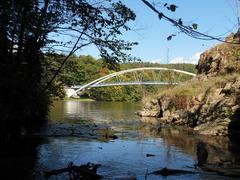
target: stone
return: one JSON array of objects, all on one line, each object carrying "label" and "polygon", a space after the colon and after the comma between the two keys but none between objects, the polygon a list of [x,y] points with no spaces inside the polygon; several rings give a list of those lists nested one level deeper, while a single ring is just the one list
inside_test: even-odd
[{"label": "stone", "polygon": [[236,105],[231,108],[233,113],[238,111],[240,108],[240,106],[238,105]]},{"label": "stone", "polygon": [[144,107],[142,111],[137,112],[137,116],[138,115],[142,117],[159,117],[160,115],[160,107],[158,103],[158,100],[152,100],[148,102],[144,105]]},{"label": "stone", "polygon": [[160,122],[159,118],[152,117],[148,117],[144,116],[146,117],[143,116],[141,119],[141,122],[154,125],[156,126],[159,125],[159,120]]},{"label": "stone", "polygon": [[[191,105],[181,109],[175,105],[175,100],[180,94],[171,94],[167,93],[162,95],[157,99],[150,101],[144,106],[143,111],[139,114],[142,116],[158,117],[157,121],[170,126],[187,126],[193,128],[197,133],[207,135],[221,135],[225,136],[231,134],[231,129],[232,127],[235,133],[240,133],[240,128],[236,128],[236,123],[240,124],[240,64],[239,58],[235,56],[240,50],[240,46],[223,43],[216,46],[208,50],[201,54],[197,67],[198,71],[198,75],[193,78],[188,84],[191,88],[199,88],[193,93],[200,92],[192,97],[191,95],[187,96],[189,102],[191,102]],[[206,84],[209,80],[210,87],[200,87],[201,84],[191,87],[191,82],[195,81],[202,82]],[[230,39],[235,42],[234,35]]]},{"label": "stone", "polygon": [[[222,43],[222,44],[217,45],[201,54],[200,57],[197,67],[198,71],[198,74],[204,74],[212,76],[215,76],[221,74],[225,74],[235,72],[239,72],[240,68],[238,61],[238,57],[234,56],[236,51],[240,51],[240,46],[235,45],[231,44]],[[239,37],[232,36],[230,34],[231,38],[229,39],[232,41],[236,41]]]},{"label": "stone", "polygon": [[226,83],[225,87],[222,89],[226,91],[227,90],[231,90],[231,88],[233,84],[232,82],[227,82],[229,83]]},{"label": "stone", "polygon": [[168,110],[165,110],[163,113],[163,117],[169,117],[171,114],[172,113]]},{"label": "stone", "polygon": [[205,93],[203,93],[199,94],[195,99],[199,102],[202,102],[205,96]]},{"label": "stone", "polygon": [[138,115],[142,117],[158,117],[159,115],[159,111],[157,110],[145,110],[137,112],[137,116]]},{"label": "stone", "polygon": [[168,110],[172,109],[172,108],[174,105],[172,98],[168,96],[163,96],[159,98],[159,100],[160,104],[159,102],[162,111]]},{"label": "stone", "polygon": [[227,135],[228,133],[228,126],[230,122],[230,120],[226,118],[222,121],[213,121],[204,123],[195,127],[194,130],[195,132],[196,130],[199,134],[206,135]]}]

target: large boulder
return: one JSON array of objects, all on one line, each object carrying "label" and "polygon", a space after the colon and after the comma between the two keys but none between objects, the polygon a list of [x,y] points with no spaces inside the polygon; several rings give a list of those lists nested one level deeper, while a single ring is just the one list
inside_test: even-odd
[{"label": "large boulder", "polygon": [[198,75],[181,87],[176,87],[170,91],[166,91],[161,94],[157,100],[151,101],[145,105],[143,111],[139,115],[144,116],[159,117],[159,123],[165,124],[169,124],[177,126],[188,126],[200,134],[209,135],[225,135],[240,134],[240,45],[236,43],[240,43],[240,31],[236,34],[232,34],[226,38],[227,43],[220,44],[201,54],[201,56],[197,67],[198,69]]},{"label": "large boulder", "polygon": [[201,54],[200,57],[197,67],[198,71],[198,74],[204,74],[214,76],[221,74],[221,75],[234,72],[239,72],[240,70],[240,45],[235,43],[240,43],[240,36],[236,34],[232,34],[226,38],[226,41],[230,43],[224,43],[217,45]]},{"label": "large boulder", "polygon": [[162,112],[160,108],[159,103],[157,99],[153,99],[155,100],[152,100],[146,103],[144,106],[142,111],[137,112],[138,115],[142,117],[160,117],[162,116],[161,113]]}]

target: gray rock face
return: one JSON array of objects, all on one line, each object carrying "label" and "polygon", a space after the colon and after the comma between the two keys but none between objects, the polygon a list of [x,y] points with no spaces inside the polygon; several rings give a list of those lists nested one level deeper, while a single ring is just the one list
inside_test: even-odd
[{"label": "gray rock face", "polygon": [[[159,97],[158,100],[151,101],[145,105],[143,110],[138,115],[145,116],[158,117],[160,123],[180,126],[184,125],[193,128],[197,133],[208,135],[230,135],[236,133],[240,134],[240,57],[240,48],[239,44],[222,43],[208,50],[201,54],[197,67],[198,71],[198,75],[192,81],[199,82],[209,82],[210,86],[206,88],[199,87],[203,84],[191,87],[194,91],[200,89],[196,94],[189,95],[179,95],[177,90],[175,94],[167,95],[168,93]],[[236,34],[232,34],[227,37],[227,42],[240,42],[239,30]]]},{"label": "gray rock face", "polygon": [[227,135],[228,133],[228,126],[231,121],[229,118],[224,118],[226,119],[218,119],[214,121],[208,121],[199,125],[194,128],[195,131],[199,132],[199,134],[208,135]]},{"label": "gray rock face", "polygon": [[137,112],[138,115],[142,117],[161,117],[161,112],[160,107],[158,101],[159,100],[151,100],[151,101],[146,103],[143,109],[143,111],[141,111]]},{"label": "gray rock face", "polygon": [[[200,55],[200,58],[197,67],[199,75],[200,74],[206,74],[211,76],[215,76],[221,74],[226,74],[234,72],[239,72],[240,68],[239,60],[239,56],[240,46],[236,44],[232,44],[222,43],[206,51]],[[234,36],[236,35],[232,34],[228,37],[227,36],[228,41],[237,42],[239,42],[239,36]]]}]

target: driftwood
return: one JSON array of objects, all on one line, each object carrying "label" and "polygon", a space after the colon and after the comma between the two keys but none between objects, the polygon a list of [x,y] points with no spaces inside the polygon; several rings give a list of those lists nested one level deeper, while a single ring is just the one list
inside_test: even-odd
[{"label": "driftwood", "polygon": [[81,165],[79,166],[73,165],[73,164],[71,161],[70,164],[69,163],[68,167],[54,170],[49,171],[45,171],[45,177],[48,178],[51,176],[55,175],[59,175],[63,173],[68,173],[69,175],[69,179],[73,179],[73,180],[77,179],[92,180],[97,180],[101,179],[101,176],[97,174],[97,168],[101,166],[102,165],[98,164],[89,163],[85,165]]}]

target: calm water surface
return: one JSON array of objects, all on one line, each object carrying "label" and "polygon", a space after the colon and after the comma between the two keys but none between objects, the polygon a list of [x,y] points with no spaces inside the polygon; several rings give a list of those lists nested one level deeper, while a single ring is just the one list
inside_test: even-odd
[{"label": "calm water surface", "polygon": [[[103,141],[91,139],[83,140],[77,137],[49,137],[44,139],[36,148],[37,159],[34,168],[36,172],[39,172],[66,167],[71,161],[76,165],[84,164],[89,162],[103,165],[98,170],[98,174],[103,175],[105,179],[116,179],[124,177],[137,177],[137,179],[145,179],[145,174],[166,167],[170,168],[187,170],[197,172],[194,174],[189,175],[171,176],[165,177],[153,175],[148,175],[147,179],[231,179],[211,173],[204,172],[193,167],[197,163],[196,150],[198,142],[207,142],[211,148],[208,157],[208,161],[215,162],[223,160],[236,161],[238,154],[234,154],[234,149],[226,138],[220,138],[216,139],[196,136],[189,132],[177,129],[168,129],[159,131],[153,130],[149,126],[141,124],[141,119],[134,113],[142,108],[139,103],[97,102],[60,101],[54,103],[50,115],[51,123],[70,124],[73,126],[79,122],[92,123],[99,125],[105,125],[115,130],[119,138],[114,140]],[[146,154],[153,154],[156,156],[147,157]],[[64,177],[55,177],[52,179],[64,179]]]}]

